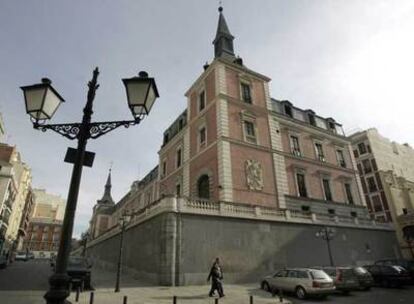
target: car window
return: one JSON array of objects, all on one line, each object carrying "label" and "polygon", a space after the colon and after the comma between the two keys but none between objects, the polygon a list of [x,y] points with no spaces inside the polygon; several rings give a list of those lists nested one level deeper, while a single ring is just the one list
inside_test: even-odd
[{"label": "car window", "polygon": [[325,269],[324,267],[323,271],[327,274],[332,277],[335,277],[336,275],[336,269],[332,268],[327,268]]},{"label": "car window", "polygon": [[311,270],[311,275],[313,279],[329,279],[330,277],[322,270]]},{"label": "car window", "polygon": [[288,273],[288,277],[291,278],[297,278],[297,271],[294,270],[290,270]]},{"label": "car window", "polygon": [[366,274],[367,272],[368,271],[364,268],[362,267],[355,267],[354,270],[357,274]]},{"label": "car window", "polygon": [[308,273],[305,271],[297,271],[297,277],[300,278],[308,278]]},{"label": "car window", "polygon": [[286,277],[287,275],[287,271],[285,270],[283,270],[278,272],[273,276],[276,277]]},{"label": "car window", "polygon": [[71,259],[69,259],[69,266],[74,267],[86,267],[87,265],[86,261],[85,259],[73,258]]}]

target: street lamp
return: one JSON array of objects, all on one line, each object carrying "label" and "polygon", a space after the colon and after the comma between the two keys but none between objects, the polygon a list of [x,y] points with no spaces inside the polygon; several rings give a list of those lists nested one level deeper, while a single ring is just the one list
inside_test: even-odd
[{"label": "street lamp", "polygon": [[120,290],[120,282],[121,268],[122,262],[123,242],[123,237],[126,225],[129,223],[131,217],[127,212],[123,213],[119,220],[119,221],[121,228],[120,242],[119,253],[117,269],[117,275],[116,279],[115,292],[119,292]]},{"label": "street lamp", "polygon": [[329,227],[325,226],[315,233],[316,238],[320,238],[326,241],[327,245],[330,262],[330,266],[334,266],[333,258],[331,250],[330,241],[335,237],[336,233],[336,229],[334,228]]},{"label": "street lamp", "polygon": [[87,243],[89,238],[89,234],[90,235],[88,231],[84,233],[83,233],[81,237],[82,243],[82,256],[85,257],[86,255],[86,251]]},{"label": "street lamp", "polygon": [[67,138],[78,142],[77,149],[68,148],[65,158],[65,162],[73,163],[73,167],[66,206],[56,264],[55,273],[49,278],[49,289],[44,297],[48,304],[60,304],[67,303],[66,298],[70,295],[69,285],[70,279],[67,273],[67,266],[71,243],[72,232],[83,166],[92,166],[95,153],[85,151],[88,139],[95,139],[121,126],[127,127],[138,124],[149,112],[156,98],[159,97],[154,78],[149,78],[147,73],[141,71],[138,78],[123,79],[127,92],[127,101],[133,115],[134,120],[118,121],[91,122],[93,111],[93,103],[98,86],[97,79],[100,71],[95,67],[92,79],[88,84],[88,91],[86,104],[83,110],[82,123],[46,124],[46,120],[51,119],[59,106],[64,100],[51,85],[51,81],[46,78],[42,79],[42,83],[34,85],[21,87],[24,93],[26,112],[30,115],[34,128],[43,131],[52,130]]}]

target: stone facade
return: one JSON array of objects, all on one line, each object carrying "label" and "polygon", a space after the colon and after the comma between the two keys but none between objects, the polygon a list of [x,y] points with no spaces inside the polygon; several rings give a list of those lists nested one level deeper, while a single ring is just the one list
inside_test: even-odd
[{"label": "stone facade", "polygon": [[368,129],[368,130],[355,133],[349,137],[352,141],[354,154],[356,158],[358,168],[369,211],[373,218],[380,221],[386,221],[393,222],[396,226],[396,231],[400,244],[403,255],[407,258],[414,258],[413,248],[414,244],[414,156],[414,150],[407,144],[402,145],[392,141],[380,135],[376,129]]}]

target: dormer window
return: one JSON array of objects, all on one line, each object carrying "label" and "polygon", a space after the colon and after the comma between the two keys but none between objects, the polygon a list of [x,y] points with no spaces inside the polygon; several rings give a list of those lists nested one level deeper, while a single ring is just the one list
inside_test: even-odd
[{"label": "dormer window", "polygon": [[290,117],[293,117],[292,110],[291,106],[286,104],[285,106],[284,104],[284,110],[286,115]]},{"label": "dormer window", "polygon": [[183,126],[183,119],[180,119],[179,122],[179,130],[182,130]]},{"label": "dormer window", "polygon": [[168,143],[169,139],[169,135],[170,134],[166,133],[164,135],[164,144]]},{"label": "dormer window", "polygon": [[242,101],[243,101],[250,104],[252,103],[251,90],[250,85],[246,83],[242,82],[241,85],[241,91]]},{"label": "dormer window", "polygon": [[312,114],[308,114],[309,123],[313,126],[316,126],[315,116]]}]

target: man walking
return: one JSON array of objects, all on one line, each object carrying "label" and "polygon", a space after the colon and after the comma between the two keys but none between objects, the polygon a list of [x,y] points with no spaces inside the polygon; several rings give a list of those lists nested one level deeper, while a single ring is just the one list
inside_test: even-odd
[{"label": "man walking", "polygon": [[209,275],[207,279],[208,283],[210,281],[210,277],[212,279],[211,284],[211,288],[209,294],[210,297],[213,297],[214,295],[215,290],[217,290],[220,298],[224,296],[222,281],[223,279],[223,274],[219,259],[218,257],[217,257],[211,268]]}]

